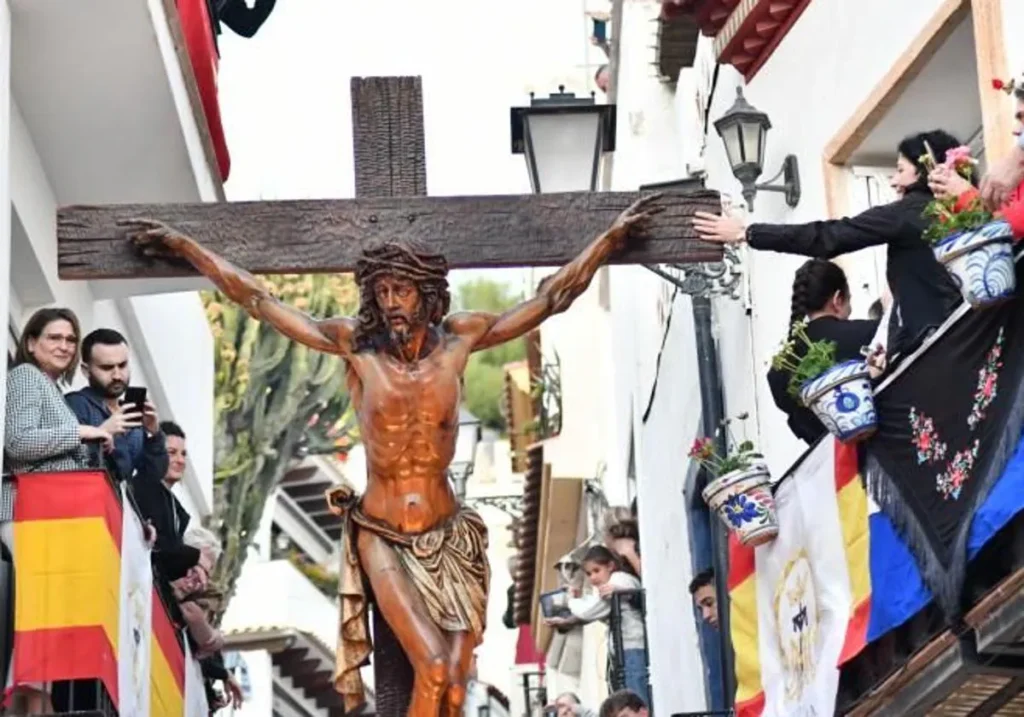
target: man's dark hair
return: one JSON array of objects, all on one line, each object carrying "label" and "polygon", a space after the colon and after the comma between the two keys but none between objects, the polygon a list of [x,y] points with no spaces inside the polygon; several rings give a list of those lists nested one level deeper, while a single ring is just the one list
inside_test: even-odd
[{"label": "man's dark hair", "polygon": [[881,299],[876,299],[869,308],[868,315],[871,320],[881,320],[884,314],[884,308]]},{"label": "man's dark hair", "polygon": [[689,585],[689,593],[694,596],[698,590],[705,586],[713,586],[715,577],[713,569],[709,568],[697,574],[692,580]]},{"label": "man's dark hair", "polygon": [[92,350],[95,345],[114,346],[122,344],[127,345],[127,341],[121,333],[113,329],[105,328],[101,328],[93,331],[86,335],[82,342],[82,361],[85,363],[90,363]]},{"label": "man's dark hair", "polygon": [[360,293],[360,304],[358,314],[358,324],[353,338],[356,351],[379,350],[386,346],[388,338],[388,324],[376,300],[375,283],[378,278],[390,276],[407,280],[415,284],[420,295],[421,305],[428,326],[439,326],[449,310],[451,301],[447,278],[448,266],[444,256],[430,251],[417,243],[390,241],[365,250],[356,265],[355,277]]},{"label": "man's dark hair", "polygon": [[166,436],[174,436],[179,437],[184,440],[186,437],[184,431],[177,423],[168,420],[160,423],[160,431]]},{"label": "man's dark hair", "polygon": [[642,709],[647,709],[648,706],[642,698],[632,691],[623,689],[612,693],[602,704],[599,711],[599,717],[617,717],[622,710],[627,709],[634,711],[638,711]]}]

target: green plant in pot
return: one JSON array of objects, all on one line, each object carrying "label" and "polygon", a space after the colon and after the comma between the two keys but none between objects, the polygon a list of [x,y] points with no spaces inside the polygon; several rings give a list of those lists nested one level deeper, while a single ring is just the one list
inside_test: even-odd
[{"label": "green plant in pot", "polygon": [[[702,497],[728,528],[746,545],[759,545],[772,541],[778,533],[778,524],[768,467],[750,440],[736,441],[730,429],[731,419],[723,421],[717,435],[725,434],[725,453],[719,453],[714,440],[709,437],[695,439],[688,456],[695,460],[714,477],[703,490]],[[737,420],[745,420],[748,414],[742,414]]]},{"label": "green plant in pot", "polygon": [[[978,191],[967,191],[958,196],[934,198],[926,207],[922,215],[930,221],[921,238],[931,245],[937,260],[944,265],[972,308],[980,308],[1001,303],[1015,294],[1016,277],[1013,256],[1013,232],[1006,221],[993,215],[984,205]],[[918,162],[930,173],[937,169],[956,174],[969,182],[973,180],[976,164],[968,147],[964,146],[947,150],[944,163],[938,163],[930,147]]]},{"label": "green plant in pot", "polygon": [[837,348],[835,342],[827,340],[812,340],[807,333],[807,323],[803,321],[795,324],[785,342],[773,359],[773,367],[789,374],[788,392],[812,410],[829,432],[845,443],[860,441],[877,431],[877,419],[868,364],[861,358],[837,363]]}]

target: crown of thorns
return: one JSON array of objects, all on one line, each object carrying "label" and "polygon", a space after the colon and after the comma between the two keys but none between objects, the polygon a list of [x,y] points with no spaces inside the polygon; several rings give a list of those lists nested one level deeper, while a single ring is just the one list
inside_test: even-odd
[{"label": "crown of thorns", "polygon": [[357,262],[355,272],[357,281],[362,282],[383,275],[394,274],[415,282],[444,280],[448,272],[448,265],[444,256],[396,243],[389,244],[366,250]]}]

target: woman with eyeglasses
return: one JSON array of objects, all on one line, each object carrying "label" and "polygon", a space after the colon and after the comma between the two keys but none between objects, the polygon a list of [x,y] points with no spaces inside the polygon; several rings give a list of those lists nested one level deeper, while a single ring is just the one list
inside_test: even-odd
[{"label": "woman with eyeglasses", "polygon": [[[4,439],[4,472],[0,498],[0,539],[13,557],[13,510],[17,489],[12,476],[19,475],[21,480],[31,480],[31,473],[82,469],[88,467],[88,454],[83,441],[98,441],[112,448],[113,436],[99,428],[81,425],[64,400],[61,385],[70,384],[78,363],[80,330],[78,319],[71,310],[64,308],[44,308],[34,313],[25,326],[17,348],[14,366],[7,375]],[[14,702],[28,714],[52,713],[47,687],[40,684],[18,685],[14,693]]]}]

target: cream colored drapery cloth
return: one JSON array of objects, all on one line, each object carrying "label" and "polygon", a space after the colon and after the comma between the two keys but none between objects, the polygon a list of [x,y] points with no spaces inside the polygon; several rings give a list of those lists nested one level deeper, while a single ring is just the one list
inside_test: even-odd
[{"label": "cream colored drapery cloth", "polygon": [[344,698],[346,710],[356,709],[364,700],[364,690],[359,668],[366,663],[372,651],[367,618],[368,597],[366,583],[356,547],[356,530],[369,530],[387,541],[396,552],[412,584],[421,596],[433,622],[444,632],[471,632],[477,645],[482,641],[485,624],[490,571],[487,556],[487,529],[477,512],[463,506],[455,516],[430,531],[417,534],[404,534],[364,514],[360,509],[359,496],[347,488],[335,488],[328,495],[328,501],[342,508],[344,525],[341,541],[341,563],[339,577],[340,621],[334,687]]}]

